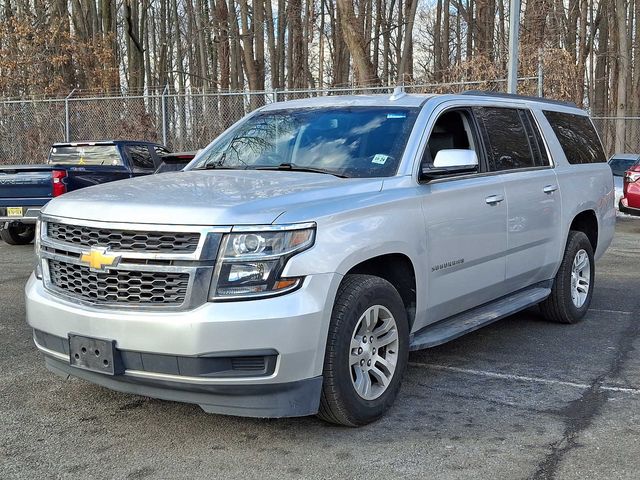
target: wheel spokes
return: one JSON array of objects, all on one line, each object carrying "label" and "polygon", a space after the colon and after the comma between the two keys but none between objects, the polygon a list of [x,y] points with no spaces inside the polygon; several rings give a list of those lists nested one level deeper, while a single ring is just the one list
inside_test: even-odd
[{"label": "wheel spokes", "polygon": [[376,365],[369,370],[369,372],[377,381],[382,387],[386,389],[390,382],[390,378],[392,375],[387,376],[388,374],[380,370]]},{"label": "wheel spokes", "polygon": [[377,343],[379,347],[384,347],[394,342],[398,339],[397,332],[395,329],[385,334],[382,338],[378,337],[377,339]]},{"label": "wheel spokes", "polygon": [[579,253],[576,257],[577,264],[576,262],[575,265],[575,270],[579,272],[583,270],[587,267],[589,262],[587,253]]},{"label": "wheel spokes", "polygon": [[589,289],[589,283],[586,279],[580,278],[577,283],[576,286],[577,291],[582,293],[587,294]]},{"label": "wheel spokes", "polygon": [[397,359],[389,357],[391,358],[388,359],[383,357],[378,357],[375,362],[376,365],[379,364],[388,372],[386,373],[392,374],[395,370],[396,363],[395,360]]},{"label": "wheel spokes", "polygon": [[372,385],[371,378],[368,372],[361,369],[356,369],[356,377],[355,386],[356,390],[363,398],[367,398],[371,390]]},{"label": "wheel spokes", "polygon": [[359,396],[367,400],[373,400],[383,394],[393,379],[398,359],[398,332],[395,319],[391,313],[385,306],[375,305],[368,308],[359,318],[350,341],[349,362],[352,383]]},{"label": "wheel spokes", "polygon": [[573,259],[571,278],[571,297],[575,306],[579,308],[583,306],[587,299],[589,293],[591,276],[591,271],[590,258],[586,251],[583,249],[577,252]]}]

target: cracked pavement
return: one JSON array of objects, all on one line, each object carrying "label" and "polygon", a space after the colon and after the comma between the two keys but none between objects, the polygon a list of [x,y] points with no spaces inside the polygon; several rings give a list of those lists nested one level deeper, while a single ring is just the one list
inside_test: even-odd
[{"label": "cracked pavement", "polygon": [[612,247],[598,263],[595,295],[586,320],[573,326],[544,323],[535,310],[525,311],[437,348],[413,353],[401,392],[393,409],[381,421],[360,429],[337,428],[313,418],[270,420],[248,419],[204,414],[198,407],[112,392],[77,379],[65,381],[48,372],[34,346],[25,319],[22,289],[33,264],[32,247],[13,247],[0,243],[0,478],[186,478],[310,478],[327,479],[376,478],[608,479],[639,478],[640,463],[640,219],[620,218]]}]

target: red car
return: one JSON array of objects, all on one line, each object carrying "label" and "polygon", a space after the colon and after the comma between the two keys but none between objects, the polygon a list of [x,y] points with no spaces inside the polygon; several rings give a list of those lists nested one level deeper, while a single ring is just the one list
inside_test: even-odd
[{"label": "red car", "polygon": [[621,212],[633,215],[640,216],[640,162],[638,162],[626,172],[624,177],[623,196],[620,201],[619,208]]}]

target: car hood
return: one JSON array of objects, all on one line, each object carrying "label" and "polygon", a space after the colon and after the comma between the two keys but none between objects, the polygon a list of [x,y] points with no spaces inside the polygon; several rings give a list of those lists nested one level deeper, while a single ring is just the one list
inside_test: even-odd
[{"label": "car hood", "polygon": [[66,194],[49,202],[42,213],[49,215],[80,219],[110,222],[199,225],[271,224],[283,213],[301,203],[316,202],[360,193],[381,191],[382,179],[345,179],[323,174],[300,172],[243,170],[212,170],[167,173],[114,182],[87,188]]}]

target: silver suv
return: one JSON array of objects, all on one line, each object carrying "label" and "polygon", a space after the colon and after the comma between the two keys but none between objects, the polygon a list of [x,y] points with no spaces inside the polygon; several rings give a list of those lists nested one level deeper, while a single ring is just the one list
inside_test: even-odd
[{"label": "silver suv", "polygon": [[395,401],[410,351],[436,346],[535,304],[549,321],[567,323],[579,322],[589,308],[594,286],[595,262],[611,243],[615,220],[613,180],[600,141],[587,114],[572,105],[523,97],[485,94],[425,96],[396,93],[392,96],[329,97],[272,104],[258,109],[219,136],[181,172],[115,182],[64,195],[47,204],[37,229],[37,266],[26,287],[28,323],[33,327],[35,342],[52,372],[79,377],[115,390],[199,404],[205,411],[245,416],[274,417],[318,414],[325,420],[354,427],[378,419]]}]

